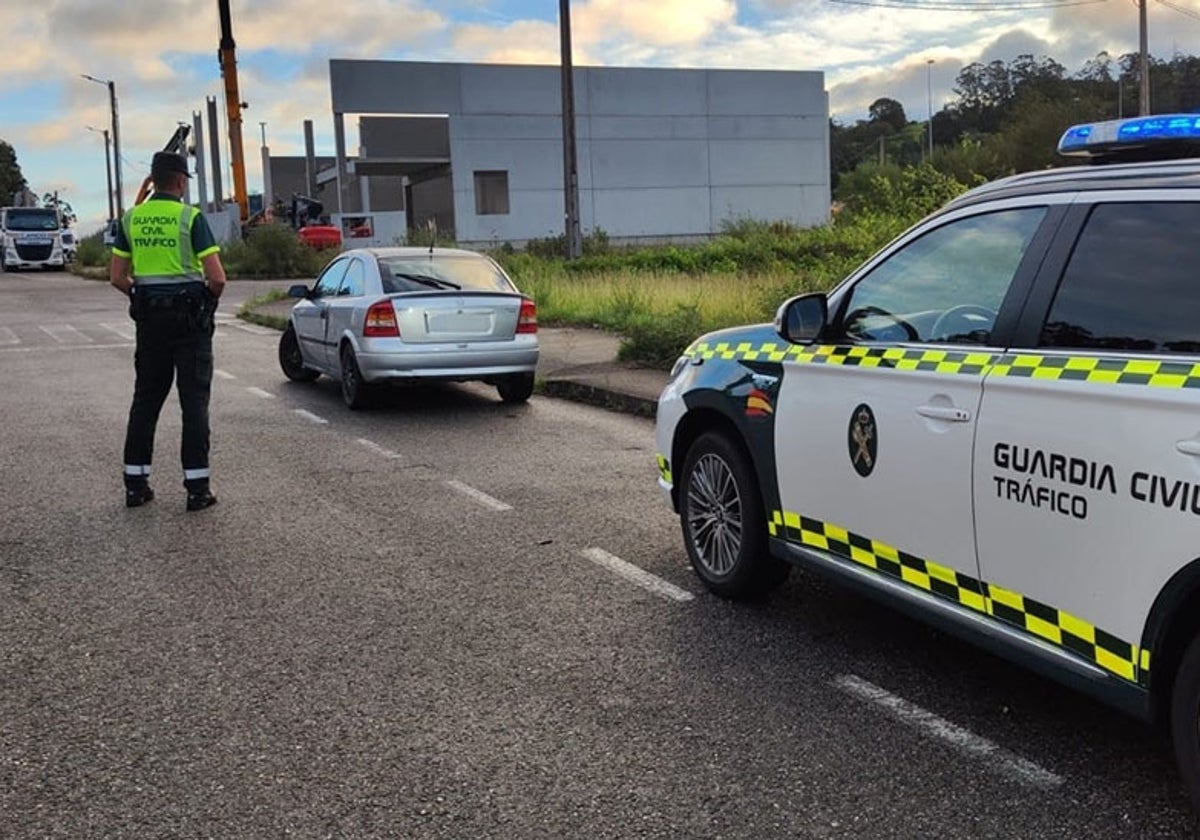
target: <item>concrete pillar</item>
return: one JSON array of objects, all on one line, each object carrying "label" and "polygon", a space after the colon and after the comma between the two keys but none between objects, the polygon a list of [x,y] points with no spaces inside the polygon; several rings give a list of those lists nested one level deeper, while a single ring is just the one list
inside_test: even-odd
[{"label": "concrete pillar", "polygon": [[213,208],[215,212],[223,208],[223,194],[221,178],[221,169],[219,144],[216,140],[220,135],[217,117],[217,101],[215,97],[207,97],[207,104],[209,126],[210,146],[212,169]]},{"label": "concrete pillar", "polygon": [[209,211],[208,202],[206,168],[203,126],[203,115],[199,112],[193,112],[193,131],[195,154],[196,179],[199,198],[199,205],[202,210]]},{"label": "concrete pillar", "polygon": [[312,120],[305,120],[303,124],[304,128],[306,179],[306,194],[310,197],[315,197],[317,189],[317,178],[315,152],[315,146]]}]

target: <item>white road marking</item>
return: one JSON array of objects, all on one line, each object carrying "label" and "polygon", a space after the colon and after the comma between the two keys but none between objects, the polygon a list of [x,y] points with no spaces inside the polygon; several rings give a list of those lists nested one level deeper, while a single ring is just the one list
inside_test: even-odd
[{"label": "white road marking", "polygon": [[449,487],[491,509],[497,511],[505,511],[512,510],[511,506],[472,487],[456,480],[449,480],[445,482]]},{"label": "white road marking", "polygon": [[403,459],[402,455],[386,448],[374,442],[367,439],[360,438],[356,441],[361,445],[381,456],[390,459]]},{"label": "white road marking", "polygon": [[275,395],[263,389],[256,387],[247,387],[246,390],[250,393],[265,399],[275,399]]},{"label": "white road marking", "polygon": [[602,549],[593,547],[580,552],[583,557],[651,592],[665,598],[682,603],[694,600],[693,594],[662,579]]},{"label": "white road marking", "polygon": [[304,409],[294,409],[292,412],[316,424],[328,424],[327,420]]},{"label": "white road marking", "polygon": [[854,675],[844,675],[835,679],[832,684],[841,690],[877,706],[899,721],[946,743],[959,752],[974,758],[985,759],[988,768],[1014,781],[1044,790],[1058,787],[1064,782],[1062,777],[1004,749],[992,742],[952,723],[873,684]]},{"label": "white road marking", "polygon": [[280,331],[254,324],[247,323],[242,321],[232,321],[228,324],[249,333],[257,335],[279,335]]},{"label": "white road marking", "polygon": [[132,341],[136,339],[135,328],[127,325],[117,325],[106,323],[100,323],[99,326],[109,331],[114,333],[121,338],[127,340]]},{"label": "white road marking", "polygon": [[92,351],[106,349],[126,348],[135,346],[131,343],[105,344],[29,346],[15,347],[0,347],[0,353],[32,353],[56,351]]},{"label": "white road marking", "polygon": [[80,343],[89,344],[93,343],[93,340],[75,328],[69,325],[60,325],[56,326],[40,326],[39,329],[60,344]]},{"label": "white road marking", "polygon": [[19,339],[11,328],[5,327],[0,327],[0,345],[19,344]]},{"label": "white road marking", "polygon": [[231,373],[228,372],[221,369],[214,369],[214,375],[222,379],[229,380],[235,380],[237,377]]}]

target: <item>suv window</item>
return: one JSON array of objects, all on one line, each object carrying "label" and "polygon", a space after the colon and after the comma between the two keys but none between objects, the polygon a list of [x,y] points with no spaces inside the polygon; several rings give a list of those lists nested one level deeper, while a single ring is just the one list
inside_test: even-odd
[{"label": "suv window", "polygon": [[335,294],[347,266],[348,260],[341,259],[331,263],[322,273],[315,284],[314,291],[314,296],[330,296]]},{"label": "suv window", "polygon": [[351,259],[337,293],[340,296],[360,296],[364,294],[364,280],[365,276],[362,261],[355,259]]},{"label": "suv window", "polygon": [[1040,346],[1113,349],[1152,352],[1200,353],[1200,323],[1195,315],[1200,309],[1200,281],[1195,277],[1200,260],[1200,203],[1105,203],[1093,209],[1065,270],[1040,338]]},{"label": "suv window", "polygon": [[855,285],[845,310],[842,329],[847,338],[858,341],[913,341],[943,343],[987,343],[999,308],[1023,257],[1047,210],[1043,207],[1028,207],[989,213],[953,221],[928,232],[894,252]]}]

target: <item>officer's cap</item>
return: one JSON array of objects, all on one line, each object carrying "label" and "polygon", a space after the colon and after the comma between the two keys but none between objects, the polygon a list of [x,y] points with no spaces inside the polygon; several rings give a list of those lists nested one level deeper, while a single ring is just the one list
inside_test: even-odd
[{"label": "officer's cap", "polygon": [[191,178],[186,159],[183,155],[171,152],[160,151],[155,153],[152,160],[152,173],[179,173]]}]

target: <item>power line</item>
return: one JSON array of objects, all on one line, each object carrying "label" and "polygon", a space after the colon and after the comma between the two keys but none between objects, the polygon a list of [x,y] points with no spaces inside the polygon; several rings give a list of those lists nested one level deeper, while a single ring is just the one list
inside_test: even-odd
[{"label": "power line", "polygon": [[1200,20],[1200,13],[1182,6],[1169,0],[1157,0],[1158,3],[1191,18]]},{"label": "power line", "polygon": [[963,11],[972,12],[1003,11],[1066,7],[1099,3],[1107,0],[829,0],[839,4],[930,11]]}]

